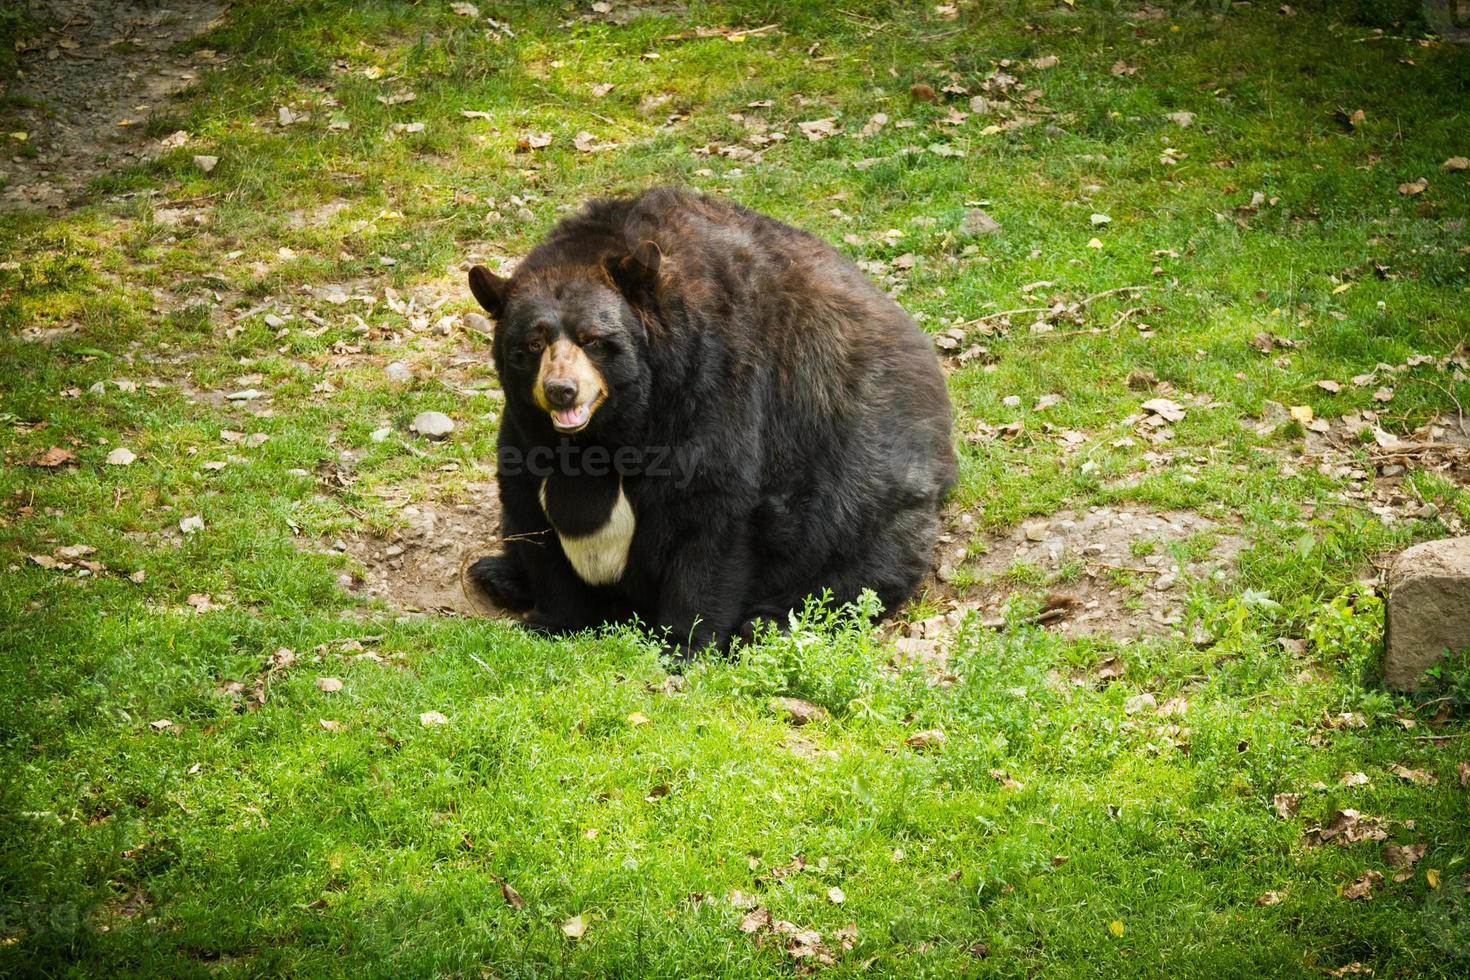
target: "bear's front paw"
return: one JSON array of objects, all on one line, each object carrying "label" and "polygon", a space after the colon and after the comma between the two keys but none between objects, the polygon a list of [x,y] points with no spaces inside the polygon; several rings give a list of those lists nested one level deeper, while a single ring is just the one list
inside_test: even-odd
[{"label": "bear's front paw", "polygon": [[531,608],[533,601],[525,572],[518,561],[505,554],[495,554],[480,559],[468,568],[469,577],[497,606],[512,611],[521,612]]}]

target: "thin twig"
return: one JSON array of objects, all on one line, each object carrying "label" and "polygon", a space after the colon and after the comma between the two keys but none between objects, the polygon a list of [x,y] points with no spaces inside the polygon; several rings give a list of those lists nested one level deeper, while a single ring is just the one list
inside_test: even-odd
[{"label": "thin twig", "polygon": [[1109,563],[1097,561],[1087,561],[1086,564],[1097,567],[1118,571],[1122,571],[1143,574],[1159,575],[1164,574],[1167,570],[1152,568],[1111,564]]},{"label": "thin twig", "polygon": [[1470,435],[1470,428],[1466,427],[1465,413],[1463,407],[1458,399],[1450,390],[1427,378],[1414,379],[1438,389],[1455,403],[1459,427],[1463,434]]},{"label": "thin twig", "polygon": [[[984,315],[964,322],[959,326],[966,327],[1006,317],[1028,313],[1046,313],[1052,310],[1051,306],[1012,309]],[[1139,291],[1149,290],[1155,287],[1144,285],[1133,285],[1106,290],[1083,298],[1072,305],[1071,309],[1079,310],[1100,299],[1110,296]]]}]

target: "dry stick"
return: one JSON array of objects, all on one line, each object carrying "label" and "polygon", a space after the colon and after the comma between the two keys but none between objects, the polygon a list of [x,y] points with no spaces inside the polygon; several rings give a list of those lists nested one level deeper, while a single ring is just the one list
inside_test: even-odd
[{"label": "dry stick", "polygon": [[1164,574],[1167,570],[1162,570],[1154,568],[1120,565],[1097,561],[1085,561],[1086,564],[1111,570],[1131,572],[1143,574],[1159,575]]},{"label": "dry stick", "polygon": [[1456,407],[1459,427],[1463,434],[1470,435],[1470,428],[1466,428],[1466,421],[1463,407],[1457,397],[1448,389],[1429,379],[1411,379],[1420,381],[1433,387],[1440,391],[1453,401]]},{"label": "dry stick", "polygon": [[1444,443],[1428,442],[1426,443],[1407,443],[1381,454],[1369,453],[1369,458],[1375,460],[1389,459],[1399,457],[1412,456],[1426,451],[1462,449],[1454,443]]},{"label": "dry stick", "polygon": [[[1035,307],[1012,309],[984,315],[965,322],[960,326],[971,326],[992,320],[1025,313],[1045,313],[1051,310],[1052,306]],[[1101,292],[1085,297],[1076,304],[1077,309],[1084,308],[1097,300],[1110,296],[1138,291],[1150,290],[1155,287],[1145,285],[1135,285],[1115,288]]]}]

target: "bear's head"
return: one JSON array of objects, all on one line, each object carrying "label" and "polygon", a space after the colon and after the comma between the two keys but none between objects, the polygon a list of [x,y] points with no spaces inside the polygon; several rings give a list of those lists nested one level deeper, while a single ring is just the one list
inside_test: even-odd
[{"label": "bear's head", "polygon": [[477,265],[470,270],[468,282],[476,299],[497,323],[492,347],[496,369],[509,404],[546,419],[557,434],[598,433],[603,419],[614,420],[625,430],[643,417],[650,381],[646,304],[656,284],[662,254],[651,240],[628,253],[597,255],[594,261],[568,261],[569,257],[531,253],[508,279]]}]

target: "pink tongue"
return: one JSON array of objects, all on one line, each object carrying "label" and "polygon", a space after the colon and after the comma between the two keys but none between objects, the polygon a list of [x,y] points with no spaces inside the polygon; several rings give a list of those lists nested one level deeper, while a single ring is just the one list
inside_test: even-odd
[{"label": "pink tongue", "polygon": [[581,405],[576,407],[554,411],[553,416],[558,425],[567,428],[577,427],[585,420],[584,409]]}]

